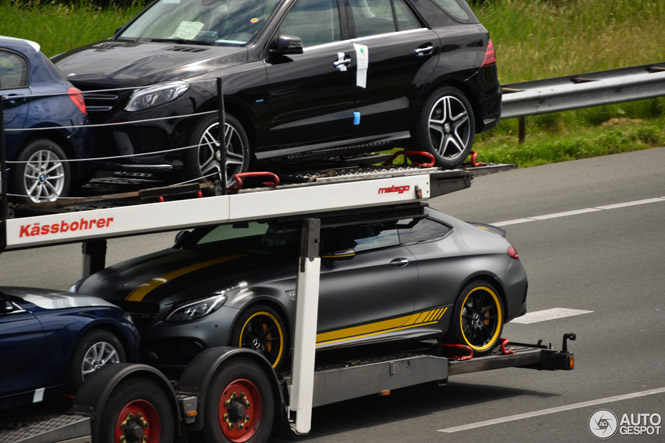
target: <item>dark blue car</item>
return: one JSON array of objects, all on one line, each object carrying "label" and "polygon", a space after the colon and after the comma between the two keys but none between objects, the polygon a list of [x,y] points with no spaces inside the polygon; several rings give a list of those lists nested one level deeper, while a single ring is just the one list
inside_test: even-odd
[{"label": "dark blue car", "polygon": [[53,201],[68,194],[71,187],[85,182],[89,177],[88,168],[73,160],[87,158],[92,155],[91,129],[83,127],[88,121],[84,100],[79,90],[73,87],[43,53],[37,43],[21,39],[0,36],[0,92],[4,117],[6,155],[9,170],[8,191],[13,199],[20,202],[34,202]]},{"label": "dark blue car", "polygon": [[88,375],[108,364],[138,361],[139,337],[129,315],[110,303],[96,297],[76,296],[67,293],[42,289],[10,287],[0,287],[0,390],[0,411],[15,407],[61,399],[64,393],[74,393]]}]

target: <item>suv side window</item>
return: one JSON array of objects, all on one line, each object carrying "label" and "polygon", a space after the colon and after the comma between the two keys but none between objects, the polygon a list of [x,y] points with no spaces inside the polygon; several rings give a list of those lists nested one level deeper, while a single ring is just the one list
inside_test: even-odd
[{"label": "suv side window", "polygon": [[452,229],[448,226],[428,218],[417,218],[419,219],[402,220],[398,225],[400,240],[402,244],[411,244],[439,239],[449,233]]},{"label": "suv side window", "polygon": [[356,37],[363,37],[399,31],[422,28],[422,26],[410,8],[405,4],[404,0],[350,0],[350,5],[352,10],[356,33]]},{"label": "suv side window", "polygon": [[0,50],[0,89],[10,89],[23,88],[28,86],[28,66],[26,60],[19,55],[12,52],[4,51]]},{"label": "suv side window", "polygon": [[338,41],[340,40],[340,26],[338,5],[336,0],[299,0],[288,13],[280,28],[280,34],[299,37],[302,41],[304,47],[308,47]]}]

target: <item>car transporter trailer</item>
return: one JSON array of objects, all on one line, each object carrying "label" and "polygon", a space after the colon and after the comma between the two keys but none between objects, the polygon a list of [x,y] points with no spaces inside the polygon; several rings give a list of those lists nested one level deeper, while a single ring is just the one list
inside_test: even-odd
[{"label": "car transporter trailer", "polygon": [[[494,172],[495,166],[450,170],[399,167],[316,179],[308,183],[280,185],[272,188],[251,189],[200,198],[172,197],[173,187],[132,193],[132,197],[145,197],[153,202],[126,205],[104,204],[90,198],[91,208],[64,210],[54,203],[29,206],[28,216],[22,216],[18,208],[10,212],[3,187],[2,251],[78,242],[84,243],[84,274],[103,268],[105,239],[226,223],[240,223],[252,220],[291,219],[302,226],[301,254],[298,262],[297,311],[290,373],[277,373],[263,356],[251,349],[230,347],[208,348],[196,356],[176,382],[153,367],[142,364],[116,364],[105,367],[86,380],[73,399],[69,413],[26,419],[7,428],[0,422],[0,442],[79,442],[187,442],[197,432],[220,441],[266,442],[273,431],[300,435],[309,433],[313,407],[425,383],[445,383],[449,376],[501,368],[518,367],[545,370],[571,370],[574,365],[573,354],[567,351],[567,339],[575,339],[574,334],[565,334],[561,351],[541,344],[505,344],[489,356],[452,358],[442,345],[426,342],[396,354],[377,354],[360,361],[334,361],[324,365],[315,362],[319,276],[320,272],[319,235],[321,227],[352,223],[421,216],[427,199],[469,187],[473,174]],[[165,436],[158,433],[165,423],[171,423]],[[196,185],[194,191],[199,194],[203,185]],[[463,349],[454,349],[454,353],[466,353]]]}]

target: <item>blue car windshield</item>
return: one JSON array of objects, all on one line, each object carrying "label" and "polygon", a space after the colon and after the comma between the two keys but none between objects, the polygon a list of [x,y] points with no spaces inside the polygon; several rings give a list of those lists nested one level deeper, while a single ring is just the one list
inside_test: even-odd
[{"label": "blue car windshield", "polygon": [[203,44],[244,45],[252,39],[264,25],[266,20],[275,8],[279,0],[161,0],[146,10],[119,35],[118,39],[126,39],[148,41],[173,41],[182,43]]}]

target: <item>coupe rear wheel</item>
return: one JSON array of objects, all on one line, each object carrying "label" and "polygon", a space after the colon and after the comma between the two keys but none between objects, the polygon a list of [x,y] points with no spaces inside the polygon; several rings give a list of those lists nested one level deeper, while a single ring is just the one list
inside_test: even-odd
[{"label": "coupe rear wheel", "polygon": [[467,158],[473,145],[475,132],[475,120],[472,106],[464,94],[454,87],[443,87],[434,92],[429,98],[421,109],[412,136],[411,149],[427,150],[434,155],[437,165],[446,168],[454,168],[460,166]]},{"label": "coupe rear wheel", "polygon": [[[192,146],[185,155],[185,174],[187,179],[199,179],[213,182],[222,170],[221,157],[217,155],[220,146],[219,137],[219,123],[216,115],[211,115],[201,121],[193,131],[187,146]],[[226,164],[227,185],[231,185],[233,181],[233,174],[245,172],[249,169],[250,155],[250,148],[248,138],[243,127],[238,120],[231,115],[227,113],[225,134]]]},{"label": "coupe rear wheel", "polygon": [[465,287],[458,298],[455,308],[448,337],[450,341],[471,347],[476,355],[484,355],[490,352],[499,342],[505,318],[504,310],[501,299],[496,289],[489,283],[482,281],[473,281]]},{"label": "coupe rear wheel", "polygon": [[16,159],[19,163],[14,166],[11,192],[19,195],[19,201],[26,203],[32,203],[54,201],[68,194],[71,183],[71,172],[69,164],[65,161],[67,157],[63,149],[56,142],[46,139],[37,139],[32,141],[23,148]]},{"label": "coupe rear wheel", "polygon": [[219,369],[205,399],[204,422],[204,434],[206,442],[225,443],[229,442],[236,443],[248,442],[257,443],[266,442],[269,438],[274,417],[274,396],[268,375],[256,362],[249,359],[239,358],[226,363]]},{"label": "coupe rear wheel", "polygon": [[236,324],[232,336],[232,346],[254,349],[259,352],[268,359],[273,368],[278,369],[284,361],[287,347],[287,339],[286,330],[281,317],[275,310],[268,306],[264,305],[255,305],[247,309],[242,315]]}]

